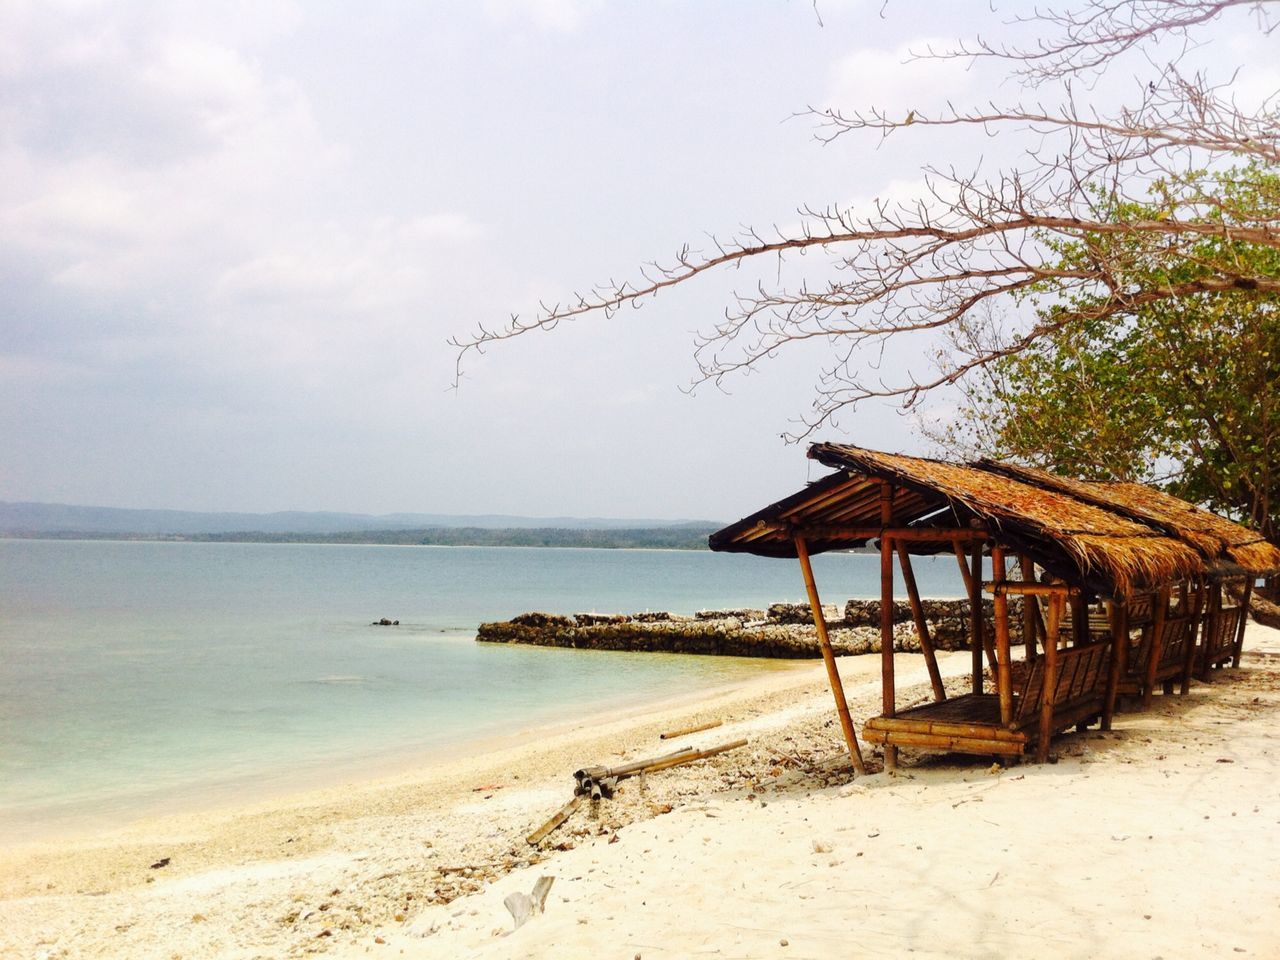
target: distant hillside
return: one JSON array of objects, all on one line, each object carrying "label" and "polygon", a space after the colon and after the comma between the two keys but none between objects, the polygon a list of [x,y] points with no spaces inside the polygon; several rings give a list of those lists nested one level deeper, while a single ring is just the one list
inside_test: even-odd
[{"label": "distant hillside", "polygon": [[0,536],[59,535],[117,536],[141,538],[198,537],[235,534],[234,539],[260,538],[275,534],[304,538],[314,535],[350,534],[364,538],[339,542],[423,542],[410,539],[383,540],[369,538],[387,531],[401,531],[422,536],[448,536],[443,530],[471,529],[473,538],[482,538],[482,531],[502,531],[509,535],[519,530],[566,531],[640,531],[692,527],[714,529],[722,524],[705,521],[563,517],[547,518],[495,515],[394,514],[376,515],[325,512],[219,513],[118,508],[0,501]]}]

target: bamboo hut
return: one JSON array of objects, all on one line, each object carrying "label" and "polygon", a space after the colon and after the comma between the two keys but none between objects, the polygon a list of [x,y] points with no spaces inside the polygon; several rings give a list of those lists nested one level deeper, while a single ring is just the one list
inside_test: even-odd
[{"label": "bamboo hut", "polygon": [[[835,444],[814,444],[807,455],[836,472],[710,536],[711,549],[798,559],[843,733],[856,770],[863,772],[863,760],[830,644],[810,560],[811,554],[876,544],[880,557],[882,710],[864,724],[863,738],[883,745],[886,767],[894,768],[901,747],[1012,756],[1031,751],[1043,762],[1056,732],[1097,722],[1109,728],[1130,655],[1140,662],[1144,689],[1162,681],[1160,641],[1171,644],[1177,618],[1194,625],[1207,608],[1205,583],[1231,566],[1252,576],[1280,567],[1280,551],[1258,549],[1236,525],[1198,510],[1182,525],[1155,520],[1127,502],[1147,504],[1150,513],[1171,508],[1166,494],[1143,501],[1137,490],[1090,484],[1088,495],[1045,477],[1022,476],[995,463],[962,465]],[[969,600],[972,677],[968,693],[948,698],[942,682],[910,559],[915,554],[954,553]],[[900,568],[933,692],[933,702],[898,711],[893,660],[893,567]],[[1149,608],[1152,642],[1133,653],[1134,629],[1142,636],[1141,607]],[[988,632],[982,614],[984,592],[992,596],[995,617]],[[1021,623],[1011,624],[1009,598],[1023,597]],[[1023,641],[1023,661],[1010,660],[1014,633]],[[1219,614],[1225,636],[1237,622]],[[990,557],[991,578],[984,580],[984,557]],[[984,675],[986,663],[995,682],[988,690]],[[1181,677],[1188,677],[1184,645]]]}]

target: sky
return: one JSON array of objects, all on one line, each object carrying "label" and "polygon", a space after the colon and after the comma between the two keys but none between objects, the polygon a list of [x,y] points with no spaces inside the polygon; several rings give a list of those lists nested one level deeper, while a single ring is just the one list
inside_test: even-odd
[{"label": "sky", "polygon": [[[0,0],[0,499],[196,510],[318,510],[734,519],[792,492],[822,472],[780,437],[808,407],[822,349],[780,356],[754,375],[691,394],[693,333],[717,321],[733,291],[755,285],[749,272],[706,277],[611,319],[593,318],[500,345],[467,363],[458,390],[449,338],[559,299],[739,228],[794,224],[798,208],[914,194],[925,163],[995,163],[1018,156],[1017,138],[916,137],[817,144],[806,106],[882,106],[899,111],[1013,95],[992,66],[909,60],[910,51],[1000,29],[1015,4],[819,0],[748,0],[726,3],[501,0],[370,2]],[[905,452],[926,451],[917,423],[888,406],[865,404],[816,437]],[[1226,37],[1243,57],[1259,44],[1246,30]]]}]

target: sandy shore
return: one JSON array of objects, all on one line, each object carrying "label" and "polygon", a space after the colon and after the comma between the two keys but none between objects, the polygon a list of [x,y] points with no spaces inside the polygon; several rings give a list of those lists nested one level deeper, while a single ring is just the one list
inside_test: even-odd
[{"label": "sandy shore", "polygon": [[[1157,698],[1152,712],[1122,714],[1109,735],[1094,731],[1060,740],[1056,764],[995,769],[980,761],[910,759],[896,778],[881,774],[853,781],[845,763],[821,664],[807,664],[716,692],[696,703],[667,704],[557,730],[531,731],[488,749],[399,777],[262,803],[235,811],[154,820],[110,835],[0,850],[0,957],[246,958],[295,956],[562,957],[816,957],[881,956],[1158,957],[1280,955],[1280,634],[1251,624],[1245,665],[1182,697]],[[695,765],[631,781],[593,817],[584,808],[535,851],[522,837],[571,795],[571,772],[579,766],[667,752],[659,731],[715,718],[725,726],[677,742],[704,746],[746,736],[749,746]],[[842,661],[853,715],[865,719],[879,703],[878,657]],[[544,913],[513,933],[503,899],[545,875],[556,878]],[[899,675],[927,694],[919,656],[899,655]],[[944,657],[944,673],[958,678],[969,660],[964,653]]]}]

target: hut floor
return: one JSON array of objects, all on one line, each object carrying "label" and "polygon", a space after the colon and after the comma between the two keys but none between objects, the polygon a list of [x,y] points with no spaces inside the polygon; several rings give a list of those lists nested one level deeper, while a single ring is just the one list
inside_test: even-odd
[{"label": "hut floor", "polygon": [[939,702],[929,703],[903,711],[894,717],[873,717],[864,725],[864,739],[871,743],[912,748],[935,749],[982,754],[1018,755],[1022,753],[1029,740],[1027,732],[1010,730],[1000,722],[999,697],[993,694],[968,694]]}]

